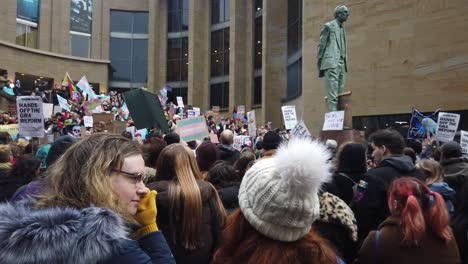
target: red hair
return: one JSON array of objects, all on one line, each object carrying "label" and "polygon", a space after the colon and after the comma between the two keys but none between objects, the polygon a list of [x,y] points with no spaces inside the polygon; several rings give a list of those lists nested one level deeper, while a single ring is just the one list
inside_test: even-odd
[{"label": "red hair", "polygon": [[[452,239],[452,234],[449,225],[449,220],[448,211],[444,200],[440,194],[431,191],[425,183],[417,179],[408,177],[404,177],[393,181],[389,188],[388,195],[388,201],[391,213],[395,215],[400,215],[401,221],[401,229],[403,234],[402,245],[409,246],[417,245],[428,229],[434,235],[445,241]],[[391,206],[396,200],[396,207]]]},{"label": "red hair", "polygon": [[293,242],[284,242],[271,239],[264,236],[254,229],[245,218],[239,208],[229,218],[220,247],[214,255],[212,263],[224,263],[228,264],[241,263],[252,263],[265,264],[274,262],[277,263],[337,263],[336,255],[330,245],[316,233],[312,230],[301,239]]}]

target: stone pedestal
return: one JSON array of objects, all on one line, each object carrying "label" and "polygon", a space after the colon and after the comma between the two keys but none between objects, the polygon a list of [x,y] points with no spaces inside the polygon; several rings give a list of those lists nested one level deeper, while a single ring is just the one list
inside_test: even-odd
[{"label": "stone pedestal", "polygon": [[346,129],[352,129],[352,123],[351,98],[351,91],[347,91],[338,95],[338,110],[340,111],[344,111],[344,121],[343,128]]},{"label": "stone pedestal", "polygon": [[329,139],[331,139],[335,140],[338,144],[338,146],[344,143],[352,141],[353,142],[360,143],[361,141],[360,131],[352,129],[349,130],[337,130],[321,131],[319,134],[319,140],[324,142]]}]

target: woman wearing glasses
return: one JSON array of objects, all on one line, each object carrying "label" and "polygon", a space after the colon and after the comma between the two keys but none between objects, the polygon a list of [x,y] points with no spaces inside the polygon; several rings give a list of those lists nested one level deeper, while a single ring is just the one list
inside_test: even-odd
[{"label": "woman wearing glasses", "polygon": [[156,182],[147,184],[149,188],[158,191],[157,204],[159,213],[157,223],[166,237],[177,263],[209,263],[218,245],[221,241],[226,215],[224,208],[215,188],[209,183],[202,180],[193,152],[181,144],[172,144],[163,149],[157,161]]},{"label": "woman wearing glasses", "polygon": [[144,161],[140,149],[131,141],[119,135],[97,133],[71,146],[49,169],[45,181],[46,192],[38,200],[37,204],[25,203],[12,205],[8,204],[0,204],[0,258],[2,263],[156,263],[174,263],[174,260],[163,235],[156,225],[156,206],[155,202],[156,192],[149,192],[144,183]]}]

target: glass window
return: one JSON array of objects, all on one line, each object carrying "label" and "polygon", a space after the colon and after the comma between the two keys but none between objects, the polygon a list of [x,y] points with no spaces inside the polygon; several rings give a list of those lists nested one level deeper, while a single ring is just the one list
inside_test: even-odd
[{"label": "glass window", "polygon": [[254,68],[257,69],[261,69],[262,65],[262,18],[261,16],[256,18],[255,18],[254,47]]},{"label": "glass window", "polygon": [[300,53],[297,60],[290,64],[287,68],[287,79],[286,98],[290,98],[298,96],[302,93],[302,0],[288,0],[288,21],[287,42],[288,58],[294,56],[298,53]]},{"label": "glass window", "polygon": [[225,22],[230,20],[230,0],[212,0],[211,3],[211,24],[216,24]]},{"label": "glass window", "polygon": [[137,12],[133,13],[133,33],[147,34],[148,32],[148,25],[149,27],[148,20],[148,13],[146,12]]},{"label": "glass window", "polygon": [[253,104],[255,105],[262,104],[262,76],[259,76],[254,78],[254,89]]},{"label": "glass window", "polygon": [[70,33],[70,37],[71,55],[74,56],[89,58],[90,56],[90,42],[91,38],[92,37],[83,35]]},{"label": "glass window", "polygon": [[297,96],[301,94],[302,90],[302,59],[299,59],[299,60],[292,64],[288,66],[287,71],[287,98],[289,98]]},{"label": "glass window", "polygon": [[188,0],[172,0],[168,2],[168,32],[175,32],[188,31],[189,23],[189,4]]},{"label": "glass window", "polygon": [[15,44],[30,48],[37,48],[37,33],[38,31],[36,27],[34,27],[27,25],[19,23],[17,23],[16,26],[16,37]]},{"label": "glass window", "polygon": [[112,9],[111,13],[110,26],[110,31],[113,32],[125,32],[132,33],[132,13],[130,12],[118,11],[113,11]]},{"label": "glass window", "polygon": [[220,76],[229,74],[229,28],[225,28],[219,30],[213,31],[211,35],[211,76]]},{"label": "glass window", "polygon": [[186,81],[188,78],[188,37],[183,37],[185,38],[180,38],[168,39],[168,43],[167,47],[168,51],[167,62],[167,81],[169,82]]},{"label": "glass window", "polygon": [[229,106],[229,82],[225,82],[223,83],[211,84],[210,91],[210,103],[211,107],[214,106],[220,106],[220,108],[228,108]]},{"label": "glass window", "polygon": [[110,71],[110,80],[115,81],[122,81],[136,83],[146,83],[148,74],[148,39],[139,37],[138,39],[133,39],[133,34],[148,34],[148,12],[128,12],[111,10],[111,33],[117,32],[132,33],[127,36],[118,38],[114,37],[110,37],[110,58],[111,62]]},{"label": "glass window", "polygon": [[255,0],[255,11],[260,11],[263,7],[263,0]]},{"label": "glass window", "polygon": [[168,99],[167,103],[168,102],[177,102],[177,98],[178,96],[182,97],[184,102],[187,103],[188,93],[188,88],[186,87],[175,88],[173,87],[171,92],[168,91],[167,95]]}]

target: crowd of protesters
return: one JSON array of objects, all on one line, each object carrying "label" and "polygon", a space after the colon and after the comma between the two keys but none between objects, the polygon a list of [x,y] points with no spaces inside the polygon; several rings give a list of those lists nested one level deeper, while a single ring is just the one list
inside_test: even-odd
[{"label": "crowd of protesters", "polygon": [[[212,137],[184,143],[175,129],[184,112],[173,115],[168,121],[170,131],[151,130],[145,138],[125,131],[120,135],[98,130],[84,138],[64,129],[68,125],[78,126],[82,124],[83,111],[77,106],[69,113],[60,113],[48,120],[45,129],[58,134],[52,143],[42,145],[35,139],[17,138],[13,140],[8,133],[0,132],[0,215],[0,263],[403,263],[468,263],[468,162],[457,142],[448,142],[432,150],[416,140],[406,141],[397,131],[389,129],[376,131],[367,138],[366,143],[350,142],[339,145],[333,140],[322,142],[309,138],[295,137],[283,129],[273,129],[271,122],[258,127],[255,136],[239,148],[233,145],[235,136],[248,135],[248,126],[239,118],[220,118],[212,114],[205,115],[209,132],[216,135],[218,143],[212,143]],[[106,110],[122,108],[122,97],[115,92]],[[6,114],[2,116],[2,124],[15,122]],[[130,117],[126,125],[133,125]]]}]

